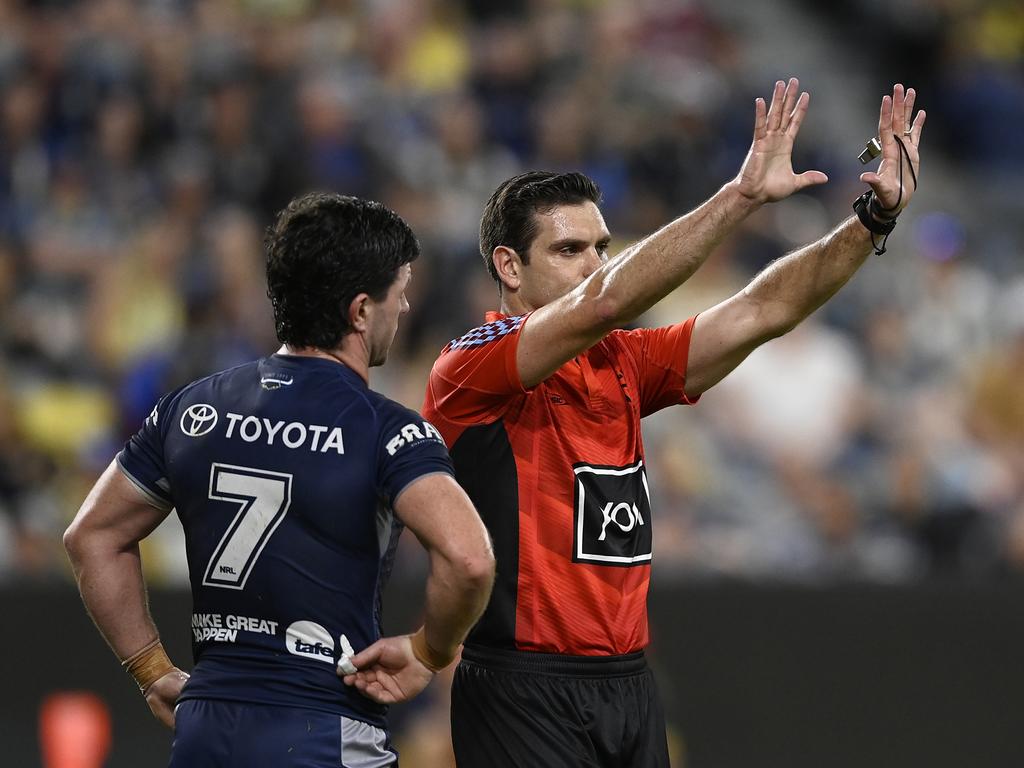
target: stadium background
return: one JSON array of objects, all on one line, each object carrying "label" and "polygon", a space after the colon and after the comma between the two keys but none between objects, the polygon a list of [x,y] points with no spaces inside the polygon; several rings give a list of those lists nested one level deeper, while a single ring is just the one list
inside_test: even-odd
[{"label": "stadium background", "polygon": [[[318,187],[381,199],[409,220],[423,244],[406,318],[388,364],[374,372],[372,386],[416,408],[435,353],[496,303],[475,245],[479,212],[496,183],[523,168],[582,169],[601,183],[615,250],[700,202],[735,173],[750,142],[754,96],[767,94],[775,79],[797,74],[813,100],[794,155],[797,168],[827,171],[830,184],[760,211],[684,286],[642,319],[647,325],[676,321],[733,293],[771,259],[826,232],[859,192],[857,153],[876,128],[878,99],[896,80],[915,86],[928,113],[921,190],[880,256],[804,327],[764,348],[694,407],[664,412],[644,422],[657,523],[652,655],[670,712],[677,765],[706,768],[746,765],[1024,765],[1024,637],[1019,580],[1024,570],[1024,214],[1024,5],[970,0],[697,1],[679,0],[427,0],[50,1],[0,2],[0,640],[4,678],[0,730],[4,766],[40,765],[40,732],[51,760],[63,715],[55,691],[93,689],[110,709],[114,731],[108,766],[163,765],[169,743],[89,624],[77,600],[59,538],[90,484],[164,391],[197,376],[274,350],[262,272],[261,231],[293,194]],[[148,576],[165,640],[186,664],[188,600],[180,531],[171,522],[143,545]],[[405,767],[448,765],[445,684],[394,714]],[[424,562],[415,547],[402,549],[386,617],[393,632],[413,627]]]}]

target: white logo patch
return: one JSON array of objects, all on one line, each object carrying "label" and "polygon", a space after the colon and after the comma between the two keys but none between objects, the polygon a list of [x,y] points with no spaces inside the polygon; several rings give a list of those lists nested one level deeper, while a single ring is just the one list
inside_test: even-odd
[{"label": "white logo patch", "polygon": [[289,376],[274,376],[268,375],[261,378],[261,385],[263,389],[271,391],[278,389],[282,386],[289,386],[293,384],[293,378]]},{"label": "white logo patch", "polygon": [[292,654],[332,664],[334,663],[334,641],[329,632],[322,626],[315,622],[302,620],[293,623],[287,628],[285,641],[287,651]]},{"label": "white logo patch", "polygon": [[199,437],[210,433],[218,422],[218,413],[213,406],[203,403],[190,405],[183,414],[180,421],[181,432],[190,437]]},{"label": "white logo patch", "polygon": [[433,425],[426,421],[422,421],[418,424],[414,423],[407,424],[388,440],[385,446],[388,452],[392,456],[401,448],[406,445],[425,440],[430,440],[444,444],[441,434]]},{"label": "white logo patch", "polygon": [[652,558],[651,507],[647,481],[642,460],[632,465],[622,466],[591,465],[583,463],[574,465],[575,479],[573,561],[627,567],[650,562]]}]

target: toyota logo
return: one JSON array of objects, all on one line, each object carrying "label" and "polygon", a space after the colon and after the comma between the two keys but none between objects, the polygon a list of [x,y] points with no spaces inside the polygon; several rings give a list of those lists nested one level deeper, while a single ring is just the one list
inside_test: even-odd
[{"label": "toyota logo", "polygon": [[183,433],[191,437],[198,437],[209,433],[215,426],[218,420],[218,412],[209,404],[194,404],[187,408],[180,421],[180,427]]}]

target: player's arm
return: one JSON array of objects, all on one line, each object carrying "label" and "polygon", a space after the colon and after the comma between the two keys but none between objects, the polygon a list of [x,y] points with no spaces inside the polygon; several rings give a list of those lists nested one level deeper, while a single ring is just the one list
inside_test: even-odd
[{"label": "player's arm", "polygon": [[523,327],[517,349],[517,365],[523,385],[528,387],[543,381],[567,361],[594,344],[612,330],[636,318],[687,279],[702,265],[716,246],[751,212],[764,203],[780,200],[805,187],[827,181],[826,175],[818,171],[794,174],[791,159],[792,148],[810,100],[806,92],[798,94],[799,82],[794,78],[787,84],[777,81],[769,108],[761,98],[756,101],[754,139],[740,173],[705,203],[628,248],[598,268],[581,285],[563,297],[537,309]]},{"label": "player's arm", "polygon": [[343,676],[344,681],[381,703],[404,701],[420,692],[438,671],[453,661],[461,644],[486,607],[493,583],[495,563],[489,535],[470,499],[451,475],[436,472],[416,480],[399,495],[394,506],[396,513],[417,537],[429,554],[430,565],[426,588],[425,618],[423,627],[414,634],[395,638],[384,638],[353,657],[350,661],[359,672]]},{"label": "player's arm", "polygon": [[[690,342],[685,391],[689,397],[697,396],[718,382],[762,343],[787,333],[822,305],[844,285],[866,261],[873,249],[871,234],[856,217],[850,217],[822,239],[780,259],[769,266],[738,294],[698,316]],[[907,205],[914,194],[920,161],[918,147],[926,113],[919,111],[912,124],[915,91],[896,84],[892,96],[883,97],[880,110],[879,133],[883,150],[883,159],[877,172],[864,173],[860,178],[869,184],[883,207],[899,212]],[[901,179],[901,150],[893,134],[901,135],[913,173],[905,168]]]},{"label": "player's arm", "polygon": [[159,634],[148,610],[138,544],[161,523],[170,510],[153,507],[120,470],[115,462],[111,462],[90,492],[64,536],[64,541],[85,606],[96,625],[114,652],[136,678],[154,715],[166,725],[173,726],[175,701],[188,676],[171,664],[159,643]]},{"label": "player's arm", "polygon": [[451,475],[438,473],[424,477],[405,490],[395,504],[396,513],[417,537],[429,554],[430,566],[426,589],[425,621],[422,631],[425,644],[430,650],[435,666],[445,666],[453,660],[461,644],[486,607],[494,580],[495,562],[488,532],[467,494]]}]

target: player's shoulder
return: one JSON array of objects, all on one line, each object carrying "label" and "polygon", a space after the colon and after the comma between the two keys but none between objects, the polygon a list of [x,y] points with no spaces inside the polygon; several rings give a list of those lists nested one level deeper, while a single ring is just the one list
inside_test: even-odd
[{"label": "player's shoulder", "polygon": [[259,360],[251,360],[201,377],[192,381],[181,388],[182,393],[200,391],[212,388],[225,382],[229,382],[240,378],[249,379],[257,375]]},{"label": "player's shoulder", "polygon": [[158,399],[144,422],[143,431],[150,430],[151,434],[164,436],[168,434],[168,425],[175,422],[181,424],[181,431],[191,437],[208,432],[215,426],[219,418],[217,405],[213,402],[212,385],[226,375],[231,375],[255,364],[250,362],[204,376],[170,390]]},{"label": "player's shoulder", "polygon": [[471,349],[481,347],[495,342],[511,333],[518,331],[528,315],[517,315],[519,316],[506,317],[495,319],[478,326],[466,332],[461,336],[450,341],[443,350],[442,354],[453,351]]},{"label": "player's shoulder", "polygon": [[422,425],[425,420],[424,416],[418,411],[373,390],[367,390],[367,402],[376,414],[382,429],[391,429],[395,424],[402,425],[409,423],[417,423]]},{"label": "player's shoulder", "polygon": [[443,446],[444,442],[440,433],[428,419],[418,412],[378,392],[367,390],[368,403],[375,409],[380,438],[389,455],[394,455],[399,447],[406,445],[427,441],[440,442]]},{"label": "player's shoulder", "polygon": [[413,410],[382,393],[372,389],[365,390],[365,402],[367,407],[380,419],[386,419],[393,416],[400,418],[411,414],[416,415]]},{"label": "player's shoulder", "polygon": [[225,382],[240,377],[250,378],[255,373],[257,361],[251,361],[212,373],[194,380],[171,390],[158,401],[156,408],[162,410],[170,410],[183,405],[187,406],[205,398],[208,399],[217,387]]}]

